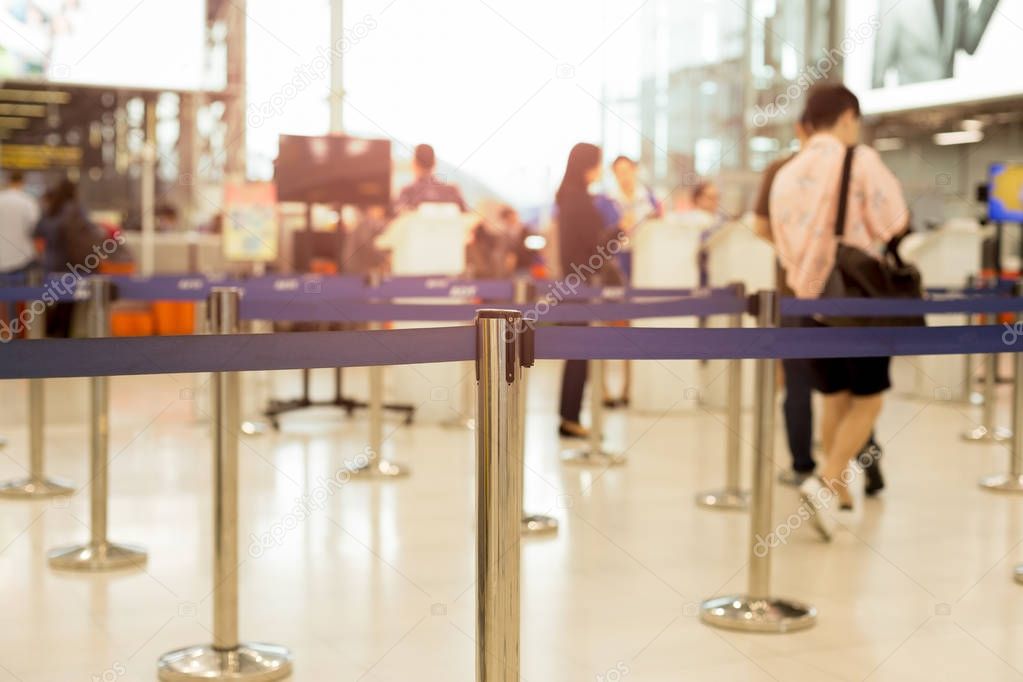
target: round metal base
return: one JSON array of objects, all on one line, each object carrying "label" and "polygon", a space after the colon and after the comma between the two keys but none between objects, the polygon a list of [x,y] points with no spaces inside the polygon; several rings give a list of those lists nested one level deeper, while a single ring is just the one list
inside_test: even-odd
[{"label": "round metal base", "polygon": [[526,536],[535,536],[552,535],[557,533],[559,525],[557,519],[548,516],[540,515],[527,515],[522,519],[521,535]]},{"label": "round metal base", "polygon": [[1010,430],[1003,428],[996,428],[992,430],[985,426],[978,426],[978,427],[963,434],[961,439],[965,442],[974,443],[987,443],[1008,441],[1012,438],[1012,434]]},{"label": "round metal base", "polygon": [[786,633],[810,628],[816,624],[817,612],[814,607],[797,602],[773,599],[752,599],[746,596],[731,596],[711,599],[701,605],[701,620],[706,624],[725,629],[764,633]]},{"label": "round metal base", "polygon": [[267,422],[260,420],[248,420],[243,422],[240,429],[242,434],[250,436],[257,436],[267,434],[271,429],[271,425]]},{"label": "round metal base", "polygon": [[365,480],[404,478],[410,475],[410,471],[407,466],[387,460],[382,459],[369,462],[363,465],[351,468],[348,470],[352,480]]},{"label": "round metal base", "polygon": [[0,485],[0,498],[19,499],[42,499],[70,495],[74,493],[74,483],[61,479],[39,478],[27,478],[10,482]]},{"label": "round metal base", "polygon": [[291,675],[293,664],[291,652],[285,647],[259,643],[244,643],[233,649],[225,651],[216,650],[210,645],[192,647],[171,652],[162,656],[158,661],[159,680],[166,681],[199,680],[244,680],[253,682],[279,680]]},{"label": "round metal base", "polygon": [[461,430],[466,430],[473,431],[475,428],[475,418],[456,417],[451,419],[445,420],[441,422],[441,426],[446,429]]},{"label": "round metal base", "polygon": [[750,497],[750,493],[746,491],[736,490],[721,490],[723,491],[699,493],[696,497],[696,502],[698,506],[711,509],[728,510],[747,510]]},{"label": "round metal base", "polygon": [[1011,493],[1023,493],[1023,476],[1016,476],[1009,474],[1002,474],[986,477],[980,481],[980,486],[985,489],[996,492]]},{"label": "round metal base", "polygon": [[561,452],[561,460],[567,464],[582,466],[591,466],[610,467],[621,466],[625,464],[626,460],[623,456],[609,453],[602,450],[596,451],[589,449],[572,449]]},{"label": "round metal base", "polygon": [[1023,584],[1023,565],[1015,566],[1014,573],[1014,578],[1015,582],[1019,584]]},{"label": "round metal base", "polygon": [[51,567],[58,570],[79,571],[103,571],[142,567],[147,561],[146,551],[139,546],[107,543],[97,545],[91,544],[53,550],[48,555],[48,560]]}]

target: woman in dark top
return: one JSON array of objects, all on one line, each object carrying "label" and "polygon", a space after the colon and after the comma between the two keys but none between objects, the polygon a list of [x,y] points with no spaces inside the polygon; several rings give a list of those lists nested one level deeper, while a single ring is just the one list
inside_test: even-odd
[{"label": "woman in dark top", "polygon": [[[585,284],[594,284],[596,279],[605,284],[615,284],[613,260],[601,256],[611,236],[605,229],[604,220],[589,191],[589,186],[598,180],[601,174],[602,154],[600,148],[591,144],[581,143],[572,148],[563,180],[556,196],[560,257],[563,278],[575,272]],[[583,393],[587,378],[587,362],[582,360],[568,360],[565,365],[562,381],[560,408],[561,422],[559,432],[564,437],[584,438],[588,436],[587,430],[580,424],[580,413]]]}]

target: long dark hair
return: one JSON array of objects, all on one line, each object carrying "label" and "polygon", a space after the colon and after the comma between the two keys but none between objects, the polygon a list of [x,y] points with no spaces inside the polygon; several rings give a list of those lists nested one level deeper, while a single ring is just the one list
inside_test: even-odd
[{"label": "long dark hair", "polygon": [[578,143],[571,150],[563,179],[557,193],[556,197],[559,202],[574,193],[586,193],[588,184],[586,177],[588,172],[600,165],[602,157],[601,149],[595,145],[587,143]]},{"label": "long dark hair", "polygon": [[63,179],[47,193],[48,210],[47,212],[49,216],[56,216],[60,214],[68,204],[74,202],[77,198],[77,186],[69,179]]}]

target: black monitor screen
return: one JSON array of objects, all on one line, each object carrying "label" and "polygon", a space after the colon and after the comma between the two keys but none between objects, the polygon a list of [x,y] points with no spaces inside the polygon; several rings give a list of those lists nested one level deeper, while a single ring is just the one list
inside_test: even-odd
[{"label": "black monitor screen", "polygon": [[389,140],[365,139],[343,136],[308,137],[304,136],[281,136],[275,175],[279,201],[367,206],[376,205],[389,205],[391,184],[391,144]]}]

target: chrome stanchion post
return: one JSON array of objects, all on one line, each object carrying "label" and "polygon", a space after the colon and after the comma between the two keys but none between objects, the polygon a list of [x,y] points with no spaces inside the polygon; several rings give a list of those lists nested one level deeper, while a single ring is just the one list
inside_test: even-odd
[{"label": "chrome stanchion post", "polygon": [[518,311],[479,310],[476,319],[477,357],[477,425],[476,432],[477,476],[476,638],[476,682],[519,682],[521,524],[522,518],[522,472],[515,443],[521,398],[523,367],[532,364],[532,351],[524,347],[529,331],[520,332],[523,317]]},{"label": "chrome stanchion post", "polygon": [[[28,391],[28,426],[29,472],[27,478],[11,481],[0,485],[0,497],[24,499],[40,499],[73,494],[74,484],[61,478],[46,478],[44,463],[44,438],[45,406],[44,379],[29,379],[27,387]],[[37,315],[27,316],[26,335],[27,340],[39,340],[45,337],[46,314],[45,310]],[[29,286],[42,286],[41,276],[38,271],[33,270],[29,279]]]},{"label": "chrome stanchion post", "polygon": [[981,480],[980,484],[982,488],[995,492],[1014,493],[1023,493],[1023,353],[1017,352],[1013,356],[1014,371],[1012,405],[1012,429],[1010,471],[1006,474],[1000,474],[987,477]]},{"label": "chrome stanchion post", "polygon": [[[382,453],[384,438],[383,410],[384,404],[384,378],[382,366],[371,366],[369,370],[369,412],[369,453],[367,459],[350,468],[350,473],[353,480],[364,480],[378,478],[396,478],[408,476],[410,472],[407,466],[389,460],[383,457]],[[380,328],[375,323],[374,328]]]},{"label": "chrome stanchion post", "polygon": [[962,435],[964,442],[977,443],[1003,442],[1012,438],[1012,433],[1006,429],[995,426],[996,418],[997,395],[996,391],[997,377],[998,355],[993,353],[984,356],[985,366],[985,380],[983,393],[982,424]]},{"label": "chrome stanchion post", "polygon": [[[750,553],[748,573],[748,589],[746,594],[714,598],[703,603],[700,618],[709,625],[727,629],[771,633],[789,632],[807,628],[815,625],[817,613],[814,607],[793,601],[772,598],[770,588],[772,540],[775,536],[772,527],[774,428],[776,404],[775,372],[776,359],[761,359],[756,361],[754,425],[753,443],[754,455],[751,507]],[[762,328],[776,326],[778,318],[778,300],[776,292],[770,291],[758,294],[758,320]]]},{"label": "chrome stanchion post", "polygon": [[[238,643],[238,455],[240,436],[240,385],[238,372],[218,372],[211,375],[214,501],[213,506],[213,643],[170,652],[161,657],[158,663],[159,679],[167,681],[188,680],[278,680],[292,674],[292,659],[290,651],[280,646],[257,643]],[[216,334],[237,334],[240,288],[217,287],[211,290],[209,305],[212,332]]]},{"label": "chrome stanchion post", "polygon": [[[384,367],[371,365],[368,369],[368,405],[369,453],[365,461],[359,461],[349,469],[353,480],[364,480],[384,478],[396,478],[408,476],[410,472],[407,466],[390,461],[383,457],[384,429],[383,417],[384,407]],[[369,275],[368,286],[375,289],[381,285],[381,272],[375,271]],[[369,325],[370,329],[381,330],[383,326],[378,322],[374,322]]]},{"label": "chrome stanchion post", "polygon": [[[972,443],[986,443],[1007,441],[1013,438],[1013,433],[1007,429],[997,427],[996,422],[998,361],[999,355],[992,352],[984,357],[985,367],[985,382],[984,387],[981,425],[963,434],[963,440]],[[997,324],[998,315],[991,315],[987,317],[991,324]],[[1017,296],[1019,292],[1017,287]]]},{"label": "chrome stanchion post", "polygon": [[[706,508],[732,510],[744,510],[748,508],[749,493],[741,488],[741,445],[742,393],[742,359],[732,359],[728,361],[726,459],[726,481],[724,489],[697,494],[696,500],[698,505]],[[736,329],[742,328],[744,314],[740,312],[731,317],[731,328]],[[741,300],[745,299],[745,285],[737,282],[733,287],[737,297]]]},{"label": "chrome stanchion post", "polygon": [[[107,538],[109,469],[109,377],[91,377],[90,383],[90,540],[86,544],[51,551],[49,555],[49,565],[55,569],[81,571],[100,571],[143,566],[147,558],[145,550],[137,546],[111,543]],[[110,335],[110,309],[113,296],[111,281],[103,277],[91,277],[84,283],[88,296],[89,337],[100,338]]]},{"label": "chrome stanchion post", "polygon": [[[516,451],[521,462],[523,485],[523,510],[525,506],[525,498],[526,444],[526,425],[528,397],[528,376],[523,372],[520,390],[517,391],[520,400],[518,408],[519,417],[515,425],[516,429]],[[522,520],[522,534],[535,536],[556,534],[558,529],[558,522],[556,518],[546,515],[524,513]],[[532,279],[519,277],[515,280],[513,297],[516,304],[524,306],[529,304],[535,297]]]}]

